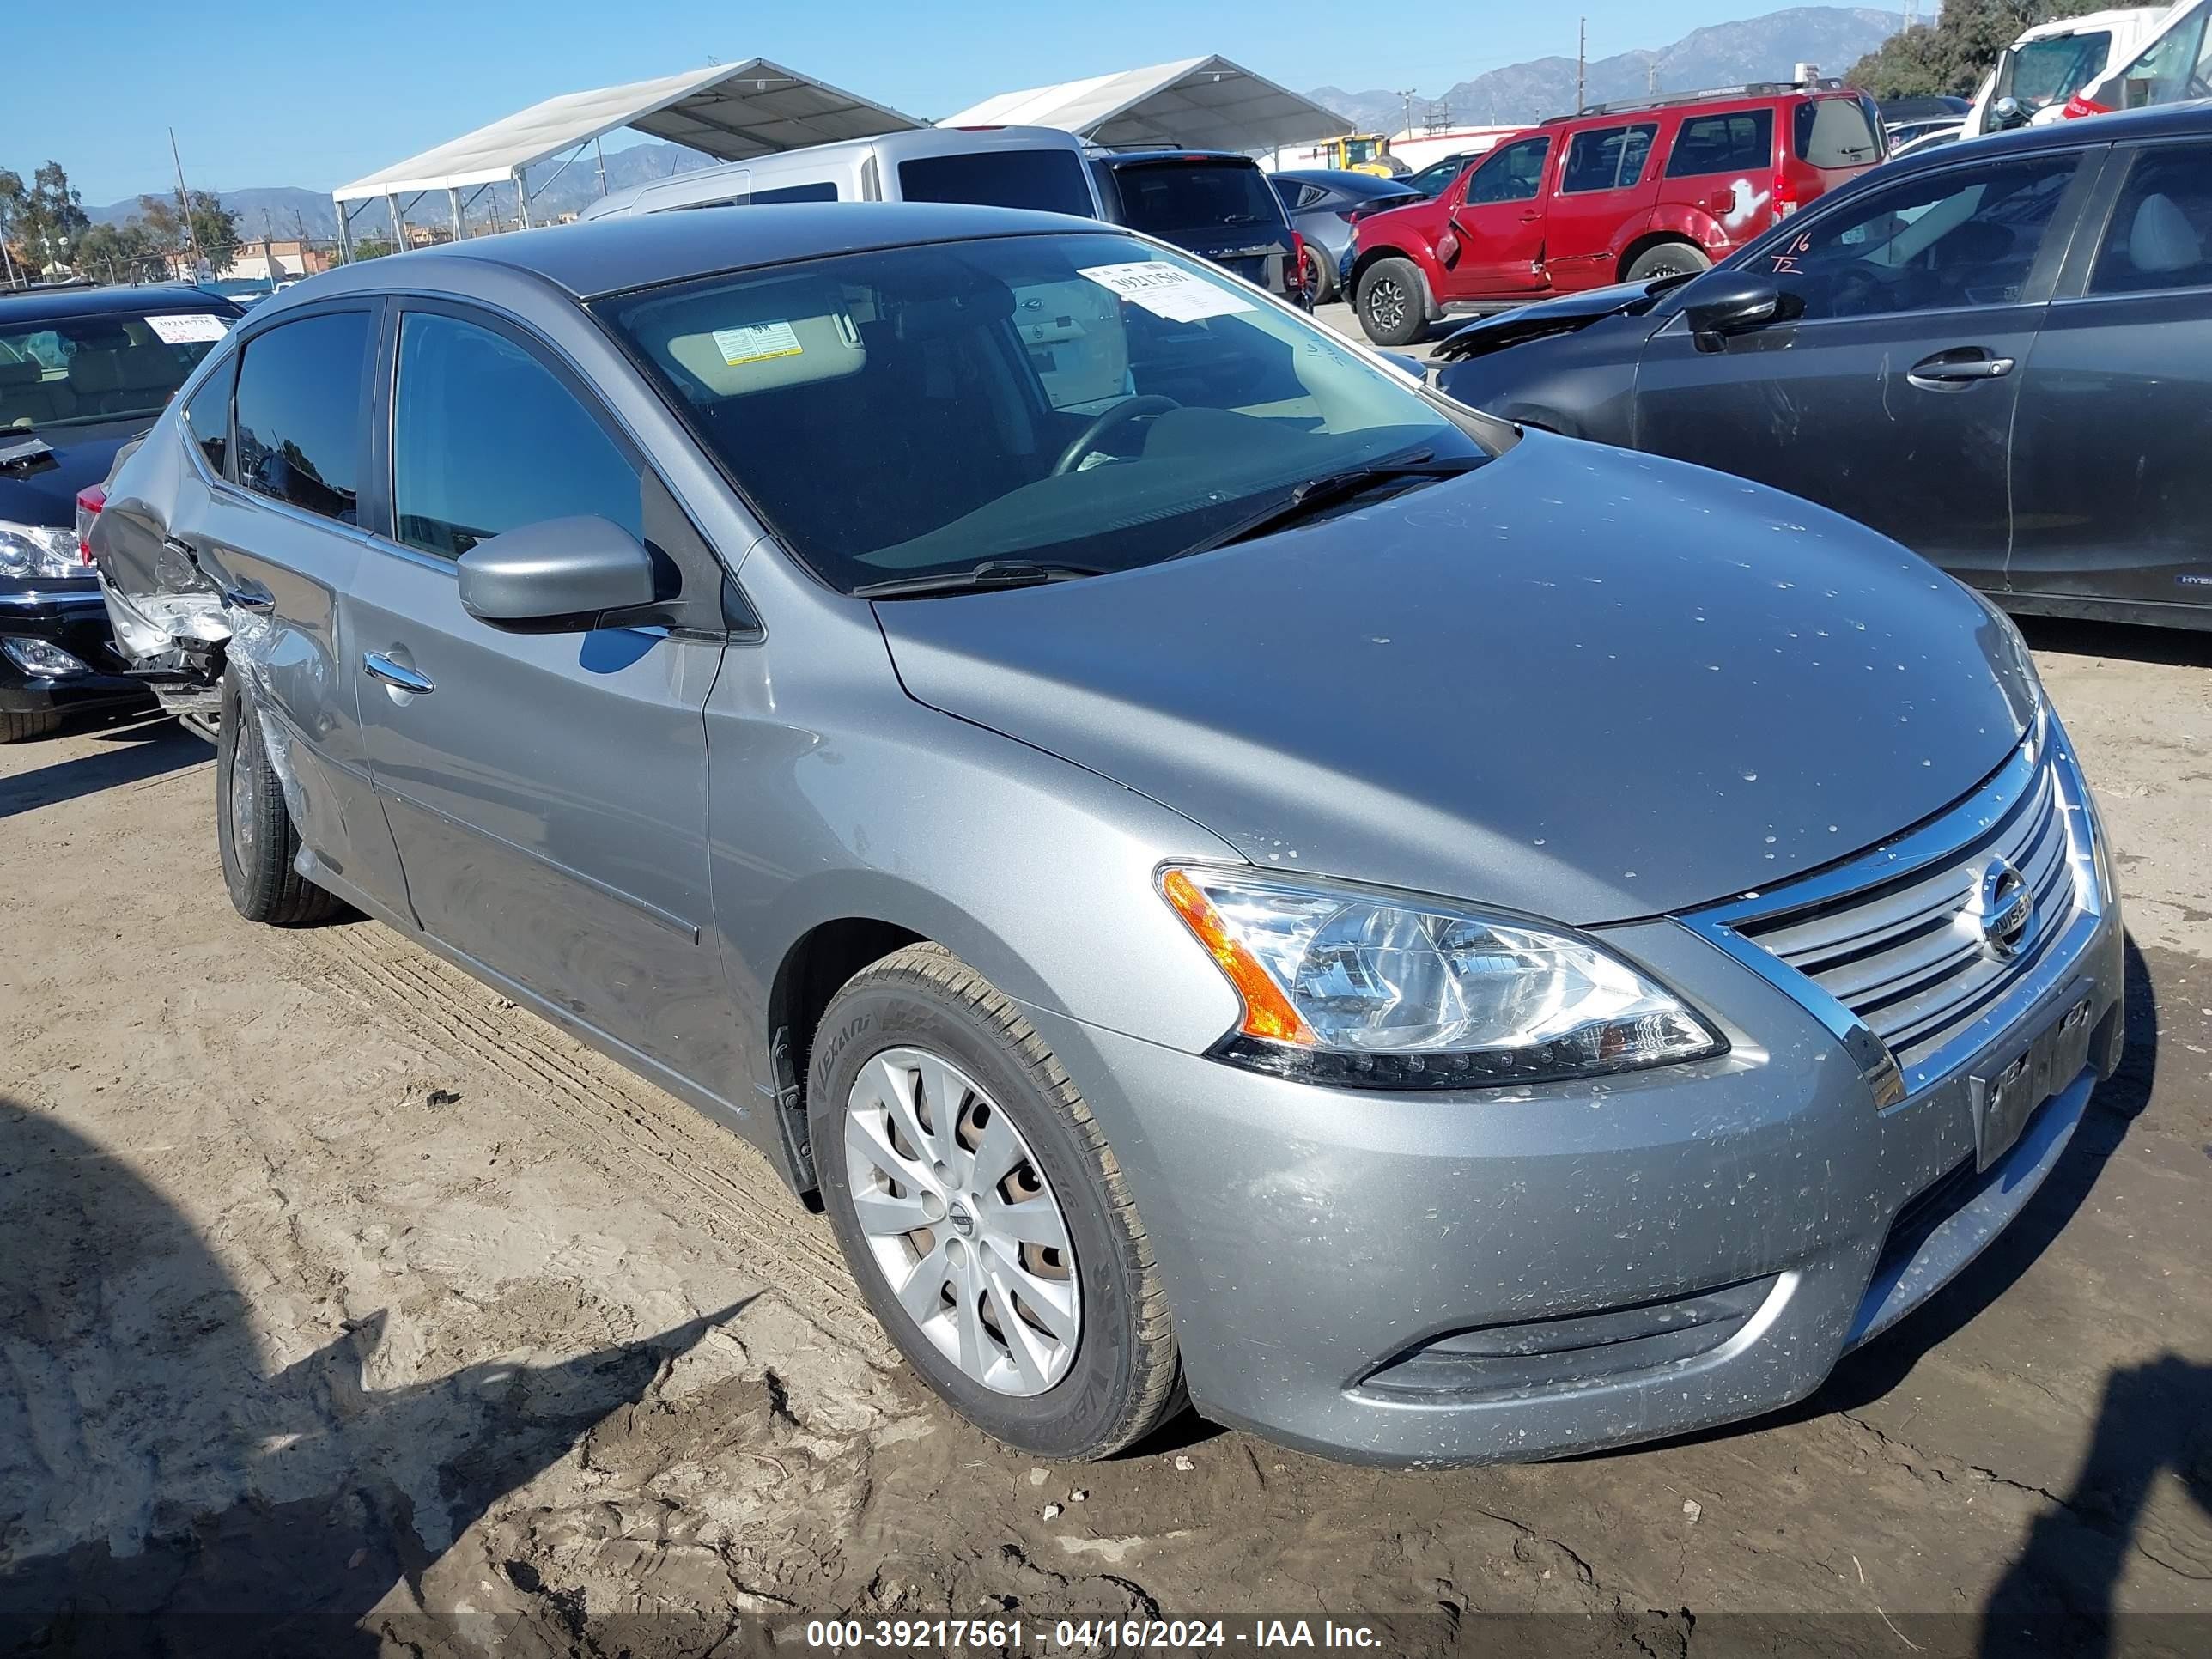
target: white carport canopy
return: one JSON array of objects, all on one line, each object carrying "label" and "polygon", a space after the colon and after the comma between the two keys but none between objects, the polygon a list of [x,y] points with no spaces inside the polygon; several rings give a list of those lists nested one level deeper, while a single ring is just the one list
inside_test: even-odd
[{"label": "white carport canopy", "polygon": [[1036,125],[1062,129],[1112,149],[1152,145],[1255,151],[1350,133],[1354,125],[1341,115],[1217,55],[994,96],[938,123],[940,126]]},{"label": "white carport canopy", "polygon": [[715,64],[665,77],[554,97],[333,191],[345,234],[350,203],[383,199],[391,204],[396,236],[404,211],[398,198],[440,190],[448,192],[458,230],[462,215],[459,191],[508,181],[517,185],[522,222],[527,224],[531,191],[523,186],[527,168],[567,153],[562,171],[589,143],[624,127],[730,161],[813,144],[915,128],[923,124],[894,110],[758,58],[735,64]]}]

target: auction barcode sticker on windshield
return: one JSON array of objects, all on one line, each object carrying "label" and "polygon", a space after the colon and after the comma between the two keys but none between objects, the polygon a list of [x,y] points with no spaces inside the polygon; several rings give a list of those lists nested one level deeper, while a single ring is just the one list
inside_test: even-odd
[{"label": "auction barcode sticker on windshield", "polygon": [[803,354],[803,348],[788,320],[714,330],[712,337],[726,365],[735,367],[765,360]]},{"label": "auction barcode sticker on windshield", "polygon": [[228,329],[226,319],[210,313],[149,314],[144,320],[162,342],[172,345],[216,341],[224,337]]},{"label": "auction barcode sticker on windshield", "polygon": [[1080,269],[1079,274],[1167,320],[1188,323],[1212,316],[1253,311],[1255,307],[1228,288],[1205,280],[1175,265],[1159,262],[1133,262]]}]

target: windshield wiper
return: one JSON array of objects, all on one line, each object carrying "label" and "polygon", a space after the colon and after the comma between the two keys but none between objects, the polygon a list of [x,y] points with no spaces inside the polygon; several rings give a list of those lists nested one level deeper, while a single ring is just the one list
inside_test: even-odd
[{"label": "windshield wiper", "polygon": [[965,570],[893,579],[863,584],[851,590],[855,596],[879,599],[928,596],[964,592],[1013,588],[1078,579],[1105,574],[1091,567],[1020,560],[989,560]]},{"label": "windshield wiper", "polygon": [[1364,465],[1306,481],[1263,507],[1171,556],[1177,558],[1191,556],[1286,528],[1378,485],[1397,480],[1455,477],[1485,463],[1486,456],[1462,456],[1438,459],[1425,451],[1382,462]]}]

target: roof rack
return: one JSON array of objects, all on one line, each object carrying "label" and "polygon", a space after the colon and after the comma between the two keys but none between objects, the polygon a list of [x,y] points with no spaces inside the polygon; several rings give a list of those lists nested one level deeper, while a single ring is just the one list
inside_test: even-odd
[{"label": "roof rack", "polygon": [[1844,82],[1838,77],[1825,77],[1800,82],[1769,82],[1587,105],[1577,112],[1545,118],[1539,125],[1547,125],[1588,117],[1626,113],[1711,100],[1779,95],[1799,92],[1844,90]]}]

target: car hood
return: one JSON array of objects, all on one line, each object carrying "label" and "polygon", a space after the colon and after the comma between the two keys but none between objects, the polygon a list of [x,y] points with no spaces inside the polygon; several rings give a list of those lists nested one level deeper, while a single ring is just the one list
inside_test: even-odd
[{"label": "car hood", "polygon": [[1478,319],[1455,331],[1436,347],[1431,355],[1435,361],[1449,362],[1480,356],[1528,340],[1577,331],[1593,323],[1644,307],[1660,294],[1689,279],[1678,274],[1640,282],[1615,284],[1556,296]]},{"label": "car hood", "polygon": [[74,525],[76,493],[106,478],[118,449],[151,424],[146,418],[129,422],[58,428],[9,435],[35,437],[50,447],[51,453],[19,466],[0,470],[0,520],[52,526]]},{"label": "car hood", "polygon": [[1868,847],[1949,805],[1997,767],[2020,739],[2038,694],[2014,632],[1970,592],[1883,537],[1765,487],[1657,458],[1533,433],[1477,472],[1301,529],[1146,569],[1012,592],[877,604],[901,681],[920,702],[1061,757],[1182,812],[1264,866],[1343,877],[1483,902],[1587,925],[1676,910],[1771,884]]}]

